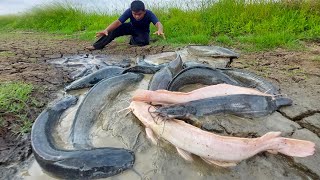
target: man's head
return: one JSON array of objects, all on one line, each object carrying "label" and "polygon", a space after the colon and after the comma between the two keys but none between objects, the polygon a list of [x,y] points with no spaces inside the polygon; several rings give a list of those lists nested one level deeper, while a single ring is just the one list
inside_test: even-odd
[{"label": "man's head", "polygon": [[130,8],[132,12],[133,17],[137,20],[141,20],[144,16],[146,12],[145,9],[144,3],[142,1],[136,0],[132,2]]}]

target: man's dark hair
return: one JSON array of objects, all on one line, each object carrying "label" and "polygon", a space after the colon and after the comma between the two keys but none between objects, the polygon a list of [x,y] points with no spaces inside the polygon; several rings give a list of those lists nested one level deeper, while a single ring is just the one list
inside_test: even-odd
[{"label": "man's dark hair", "polygon": [[143,11],[145,11],[145,6],[143,2],[139,0],[136,0],[131,3],[131,8],[130,6],[131,11],[138,12],[142,10]]}]

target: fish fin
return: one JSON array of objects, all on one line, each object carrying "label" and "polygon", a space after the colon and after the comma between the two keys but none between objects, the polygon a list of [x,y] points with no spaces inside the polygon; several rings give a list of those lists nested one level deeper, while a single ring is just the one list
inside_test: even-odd
[{"label": "fish fin", "polygon": [[157,145],[158,144],[158,140],[155,136],[152,130],[153,129],[147,128],[145,128],[147,137],[151,140],[153,144]]},{"label": "fish fin", "polygon": [[235,162],[231,162],[217,161],[209,159],[208,159],[201,157],[201,159],[202,159],[207,163],[211,165],[216,165],[222,167],[232,167],[237,165],[237,163]]},{"label": "fish fin", "polygon": [[259,138],[259,140],[264,141],[266,141],[272,139],[276,137],[279,137],[281,133],[282,132],[269,132]]},{"label": "fish fin", "polygon": [[118,114],[123,111],[128,110],[129,110],[126,114],[125,112],[125,116],[126,116],[132,111],[130,106],[128,107],[127,107],[118,111],[115,112]]},{"label": "fish fin", "polygon": [[181,157],[188,161],[193,161],[193,158],[190,152],[188,152],[180,148],[176,147],[177,151]]},{"label": "fish fin", "polygon": [[190,114],[188,114],[187,117],[186,121],[185,119],[184,121],[190,124],[191,124],[196,127],[201,128],[202,124],[202,123],[197,116]]},{"label": "fish fin", "polygon": [[289,98],[285,97],[279,97],[275,98],[275,103],[278,109],[279,108],[283,106],[288,106],[292,105],[293,101]]},{"label": "fish fin", "polygon": [[310,141],[301,140],[289,138],[279,138],[280,140],[279,144],[278,142],[276,148],[275,148],[271,150],[277,151],[280,153],[290,156],[301,157],[305,157],[313,155],[315,151],[315,143],[314,143]]}]

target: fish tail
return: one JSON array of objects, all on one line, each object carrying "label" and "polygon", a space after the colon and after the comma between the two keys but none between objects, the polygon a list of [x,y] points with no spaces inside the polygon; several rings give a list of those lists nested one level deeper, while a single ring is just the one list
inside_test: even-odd
[{"label": "fish tail", "polygon": [[154,91],[139,89],[135,91],[132,97],[132,100],[135,101],[151,102],[151,98],[153,93],[154,93]]},{"label": "fish tail", "polygon": [[314,154],[315,150],[315,145],[314,143],[309,141],[301,140],[290,138],[279,137],[281,133],[282,132],[270,132],[259,138],[259,141],[265,144],[266,149],[265,150],[274,154],[280,153],[283,154],[290,156],[299,157],[304,157],[309,156]]},{"label": "fish tail", "polygon": [[283,106],[288,106],[292,105],[293,101],[289,98],[283,97],[277,97],[276,96],[275,101],[277,108],[279,108]]},{"label": "fish tail", "polygon": [[300,157],[305,157],[313,155],[315,151],[315,143],[309,141],[294,139],[289,138],[285,138],[279,137],[278,140],[279,142],[274,146],[276,146],[273,150],[277,151],[278,152],[289,156]]}]

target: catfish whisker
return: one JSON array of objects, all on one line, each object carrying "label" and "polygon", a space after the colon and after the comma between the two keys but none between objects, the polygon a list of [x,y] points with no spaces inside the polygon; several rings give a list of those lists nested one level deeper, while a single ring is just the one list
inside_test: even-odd
[{"label": "catfish whisker", "polygon": [[123,111],[128,110],[130,110],[126,113],[125,113],[124,117],[125,115],[125,117],[131,112],[133,111],[129,108],[131,107],[129,106],[116,112],[118,114]]}]

